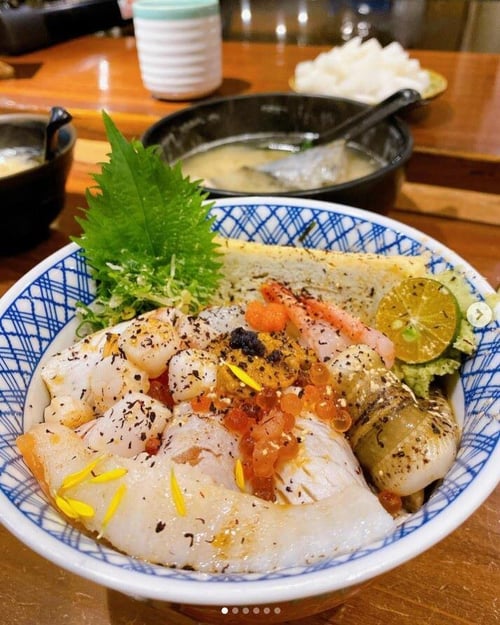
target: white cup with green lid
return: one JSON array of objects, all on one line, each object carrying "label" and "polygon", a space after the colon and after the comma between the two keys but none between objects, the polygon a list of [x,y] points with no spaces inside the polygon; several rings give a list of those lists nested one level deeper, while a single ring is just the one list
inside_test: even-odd
[{"label": "white cup with green lid", "polygon": [[209,94],[218,88],[222,81],[222,44],[220,10],[218,0],[136,0],[133,4],[133,18],[137,50],[143,84],[155,98],[170,100],[188,100],[202,97]]}]

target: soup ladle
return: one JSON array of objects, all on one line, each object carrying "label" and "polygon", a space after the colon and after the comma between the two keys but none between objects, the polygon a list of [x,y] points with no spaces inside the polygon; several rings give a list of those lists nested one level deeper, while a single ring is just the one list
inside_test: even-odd
[{"label": "soup ladle", "polygon": [[283,186],[285,190],[290,190],[318,188],[327,185],[335,184],[342,172],[347,142],[360,135],[388,117],[420,101],[422,96],[415,90],[406,88],[396,92],[375,106],[370,107],[343,121],[331,129],[314,138],[308,143],[309,147],[289,156],[248,168],[266,175]]},{"label": "soup ladle", "polygon": [[68,123],[72,120],[72,115],[59,105],[51,108],[49,119],[45,129],[43,153],[43,161],[49,161],[58,153],[58,130]]}]

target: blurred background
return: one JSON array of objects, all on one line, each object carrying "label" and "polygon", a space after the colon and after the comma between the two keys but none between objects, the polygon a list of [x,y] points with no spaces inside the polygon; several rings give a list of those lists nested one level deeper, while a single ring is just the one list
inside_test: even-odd
[{"label": "blurred background", "polygon": [[[357,35],[365,39],[375,37],[384,45],[396,39],[406,48],[487,52],[500,52],[500,0],[220,0],[224,39],[230,40],[274,41],[285,43],[331,45],[340,44]],[[131,21],[131,0],[0,0],[0,53],[12,55],[24,53],[82,35],[96,32],[101,36],[120,36],[134,33]]]},{"label": "blurred background", "polygon": [[407,48],[500,52],[500,0],[263,0],[221,0],[225,39],[230,39],[292,42],[300,44],[340,44],[357,35],[364,38],[375,37],[384,45],[395,39]]}]

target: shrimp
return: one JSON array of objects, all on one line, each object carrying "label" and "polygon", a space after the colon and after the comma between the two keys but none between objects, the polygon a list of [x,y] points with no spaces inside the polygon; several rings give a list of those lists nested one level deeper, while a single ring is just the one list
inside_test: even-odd
[{"label": "shrimp", "polygon": [[329,360],[348,346],[349,342],[342,334],[340,330],[334,327],[328,322],[318,318],[310,313],[305,304],[295,297],[291,290],[277,282],[271,281],[262,286],[262,294],[267,301],[280,303],[286,308],[289,318],[299,331],[301,339],[305,346],[312,349],[323,363]]},{"label": "shrimp", "polygon": [[49,392],[51,400],[57,397],[65,397],[68,404],[70,398],[76,402],[83,402],[91,407],[94,415],[100,414],[129,392],[147,392],[150,384],[148,374],[125,357],[118,347],[119,336],[131,322],[127,322],[113,328],[113,331],[105,330],[98,332],[83,339],[72,346],[54,355],[41,369],[41,376]]},{"label": "shrimp", "polygon": [[326,302],[310,297],[301,298],[305,304],[307,309],[313,313],[318,315],[338,329],[354,344],[365,344],[373,348],[380,355],[389,370],[393,365],[395,358],[395,350],[393,342],[383,333],[366,325],[359,319],[341,308],[330,302]]},{"label": "shrimp", "polygon": [[305,565],[355,550],[384,536],[394,528],[394,520],[382,507],[374,494],[357,484],[351,484],[335,494],[316,502],[297,506],[272,504],[252,495],[220,486],[189,464],[177,464],[167,457],[148,457],[142,454],[132,459],[89,450],[77,434],[60,424],[39,424],[17,439],[19,450],[47,496],[91,532],[103,537],[117,549],[134,557],[177,568],[188,567],[202,572],[227,573],[271,572],[278,569]]},{"label": "shrimp", "polygon": [[103,354],[110,342],[110,335],[114,336],[127,324],[122,324],[113,328],[113,334],[108,330],[103,330],[88,336],[71,346],[54,355],[41,367],[41,376],[52,398],[59,396],[71,397],[77,400],[87,401],[90,395],[89,382],[90,375],[94,368],[103,359]]},{"label": "shrimp", "polygon": [[411,390],[392,373],[386,369],[379,355],[368,346],[356,345],[348,348],[327,366],[332,376],[332,387],[344,399],[353,419],[353,424],[348,434],[356,456],[375,484],[380,490],[387,489],[401,496],[409,496],[421,490],[446,474],[455,459],[459,438],[459,429],[447,401],[436,396],[430,400],[417,400]]},{"label": "shrimp", "polygon": [[339,353],[349,345],[362,343],[371,346],[380,354],[389,369],[394,363],[394,346],[391,340],[382,333],[366,325],[358,318],[330,302],[324,302],[308,296],[296,297],[290,289],[277,282],[271,281],[263,286],[262,291],[265,298],[269,301],[277,301],[285,305],[291,320],[297,327],[308,344],[322,361],[327,361],[334,355]]}]

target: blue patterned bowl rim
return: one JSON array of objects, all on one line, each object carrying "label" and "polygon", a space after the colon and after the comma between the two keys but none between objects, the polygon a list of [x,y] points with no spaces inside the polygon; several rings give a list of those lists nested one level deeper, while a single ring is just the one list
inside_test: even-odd
[{"label": "blue patterned bowl rim", "polygon": [[[461,373],[459,388],[465,407],[464,429],[457,459],[446,478],[423,509],[411,516],[389,536],[354,553],[328,559],[318,564],[267,574],[223,576],[169,569],[130,558],[94,541],[64,522],[47,503],[16,450],[15,439],[23,431],[26,396],[40,359],[60,333],[74,318],[74,303],[79,300],[89,302],[93,299],[94,285],[77,245],[69,244],[42,262],[14,285],[0,302],[0,522],[29,547],[62,568],[110,588],[138,597],[192,604],[219,605],[267,604],[318,595],[358,584],[398,566],[426,550],[454,530],[481,505],[498,483],[500,462],[499,430],[500,380],[500,337],[498,317],[485,328],[476,330],[478,349],[474,357],[466,362]],[[350,207],[305,199],[250,197],[218,200],[212,209],[216,228],[223,236],[274,243],[348,251],[414,255],[425,252],[431,252],[429,267],[433,273],[453,267],[464,276],[473,292],[482,299],[494,294],[492,288],[469,264],[442,244],[416,230],[388,218]]]}]

